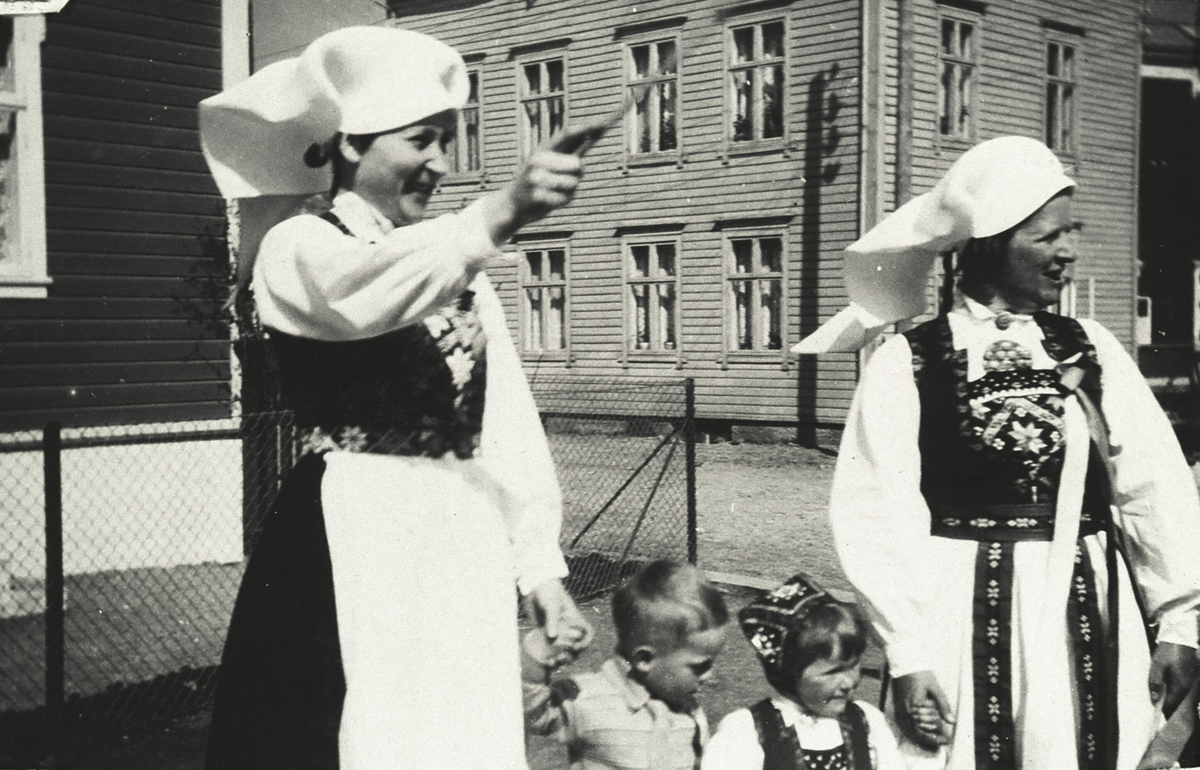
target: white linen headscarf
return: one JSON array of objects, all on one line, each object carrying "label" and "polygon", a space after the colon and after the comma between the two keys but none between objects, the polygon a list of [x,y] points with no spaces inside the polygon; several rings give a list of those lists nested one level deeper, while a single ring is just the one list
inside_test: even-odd
[{"label": "white linen headscarf", "polygon": [[844,281],[852,303],[791,349],[795,353],[853,352],[867,344],[888,325],[926,312],[926,288],[937,257],[943,252],[959,250],[968,240],[999,234],[1021,223],[1057,194],[1076,185],[1066,174],[1058,158],[1042,142],[1028,137],[1008,136],[985,141],[965,152],[930,191],[911,199],[847,248],[844,257]]},{"label": "white linen headscarf", "polygon": [[424,34],[392,27],[349,27],[319,37],[297,57],[270,64],[235,86],[199,103],[199,126],[203,154],[222,194],[227,198],[306,195],[329,190],[332,180],[329,164],[312,169],[303,158],[310,145],[327,143],[335,134],[371,134],[397,129],[438,113],[462,107],[468,95],[468,79],[462,58],[450,47]]}]

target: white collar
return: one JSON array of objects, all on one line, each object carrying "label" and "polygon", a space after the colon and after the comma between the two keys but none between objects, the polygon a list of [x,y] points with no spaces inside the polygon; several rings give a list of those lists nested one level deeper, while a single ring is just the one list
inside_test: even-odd
[{"label": "white collar", "polygon": [[343,190],[336,195],[333,201],[333,212],[354,235],[371,240],[385,235],[395,229],[395,225],[381,212],[377,208],[353,191]]},{"label": "white collar", "polygon": [[[970,297],[959,292],[954,310],[961,312],[977,324],[994,324],[1000,313]],[[1002,311],[1010,320],[1010,325],[1023,325],[1034,321],[1033,316],[1028,314],[1021,314]]]},{"label": "white collar", "polygon": [[837,720],[832,718],[812,715],[802,710],[798,704],[789,698],[778,696],[772,696],[771,701],[780,713],[785,724],[805,728],[814,728],[824,723],[839,724]]}]

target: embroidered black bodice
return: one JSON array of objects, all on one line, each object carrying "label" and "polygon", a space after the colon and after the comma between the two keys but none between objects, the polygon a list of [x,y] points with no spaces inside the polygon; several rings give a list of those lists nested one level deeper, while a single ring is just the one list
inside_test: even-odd
[{"label": "embroidered black bodice", "polygon": [[324,341],[290,335],[271,328],[268,335],[278,359],[284,403],[293,411],[306,451],[342,450],[440,458],[449,453],[463,459],[472,457],[478,449],[483,417],[486,380],[485,340],[475,309],[474,294],[468,291],[440,312],[418,323],[372,338],[347,341]]},{"label": "embroidered black bodice", "polygon": [[[922,467],[922,491],[933,512],[935,534],[956,537],[955,528],[999,528],[998,519],[979,506],[1003,506],[1013,514],[1003,524],[1012,540],[1053,538],[1053,513],[1065,451],[1063,417],[1064,391],[1055,370],[1032,369],[1029,351],[1012,342],[995,342],[984,354],[985,375],[968,383],[966,350],[954,349],[949,320],[943,315],[904,333],[912,349],[913,369],[921,404],[919,443]],[[1040,311],[1033,316],[1043,331],[1043,346],[1053,359],[1061,361],[1077,356],[1089,358],[1098,371],[1095,350],[1076,320]],[[968,509],[983,510],[985,515],[966,519]],[[998,537],[994,531],[978,539]],[[1085,513],[1096,508],[1085,504]]]}]

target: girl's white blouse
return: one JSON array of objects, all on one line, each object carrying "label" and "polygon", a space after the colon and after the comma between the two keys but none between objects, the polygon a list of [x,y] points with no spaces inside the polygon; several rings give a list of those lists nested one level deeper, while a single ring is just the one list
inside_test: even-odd
[{"label": "girl's white blouse", "polygon": [[[721,720],[716,732],[704,749],[701,770],[762,770],[764,753],[758,739],[753,717],[748,709],[740,709],[729,714]],[[841,728],[836,719],[806,715],[792,700],[776,696],[771,699],[772,703],[780,712],[785,724],[795,729],[802,748],[817,751],[836,748],[844,743]],[[865,714],[868,727],[868,741],[875,770],[905,770],[905,761],[900,753],[892,730],[883,714],[872,705],[863,701],[856,701]]]}]

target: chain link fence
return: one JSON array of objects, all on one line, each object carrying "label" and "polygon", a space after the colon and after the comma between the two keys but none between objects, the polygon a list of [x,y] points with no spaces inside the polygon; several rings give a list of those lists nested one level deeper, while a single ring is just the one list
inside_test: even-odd
[{"label": "chain link fence", "polygon": [[696,562],[694,405],[690,379],[599,379],[556,375],[531,378],[530,383],[548,435],[564,497],[563,546],[571,571],[566,585],[579,600],[608,591],[648,559],[671,558]]},{"label": "chain link fence", "polygon": [[[210,704],[228,620],[259,524],[299,451],[288,413],[260,413],[222,421],[59,429],[0,435],[0,683],[0,767],[38,764],[54,746],[122,732],[203,709]],[[606,381],[572,377],[541,377],[531,381],[550,441],[564,495],[563,546],[572,570],[568,588],[580,599],[604,592],[646,560],[661,557],[695,560],[694,441],[690,380]]]}]

